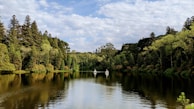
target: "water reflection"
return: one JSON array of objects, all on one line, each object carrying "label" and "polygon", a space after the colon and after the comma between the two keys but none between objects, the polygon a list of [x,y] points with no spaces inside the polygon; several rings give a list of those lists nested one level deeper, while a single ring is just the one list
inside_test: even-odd
[{"label": "water reflection", "polygon": [[192,86],[194,80],[190,79],[185,80],[183,79],[177,79],[157,77],[158,78],[144,77],[140,77],[126,76],[106,78],[103,76],[99,76],[95,78],[74,79],[69,81],[64,80],[64,75],[59,73],[60,74],[50,73],[46,74],[42,73],[36,73],[32,74],[28,74],[18,75],[13,74],[7,75],[0,75],[0,108],[11,109],[35,109],[39,108],[60,109],[175,109],[179,106],[176,102],[176,99],[180,92],[184,91],[192,103],[194,99],[194,89]]},{"label": "water reflection", "polygon": [[39,107],[47,107],[49,101],[50,102],[55,102],[55,100],[57,100],[66,93],[60,93],[60,91],[62,91],[66,90],[68,86],[68,82],[61,78],[60,74],[48,73],[49,74],[39,73],[33,73],[35,74],[31,74],[15,75],[16,74],[8,75],[0,75],[0,107],[4,107],[6,109],[35,109]]},{"label": "water reflection", "polygon": [[159,105],[164,105],[161,107],[164,107],[168,109],[177,109],[178,106],[179,108],[179,104],[177,104],[176,99],[180,93],[181,92],[186,92],[187,97],[193,102],[194,98],[194,89],[192,84],[194,81],[194,80],[190,79],[171,78],[157,77],[134,77],[130,76],[132,77],[123,77],[121,82],[123,90],[129,92],[134,92],[138,93],[143,101],[144,99],[148,100],[150,104],[152,109],[156,109],[158,106]]}]

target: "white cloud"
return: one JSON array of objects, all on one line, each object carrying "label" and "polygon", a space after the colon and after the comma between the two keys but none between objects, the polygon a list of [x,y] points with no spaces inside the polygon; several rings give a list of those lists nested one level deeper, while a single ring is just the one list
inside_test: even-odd
[{"label": "white cloud", "polygon": [[[68,42],[71,48],[77,51],[94,51],[98,47],[108,42],[112,42],[119,49],[123,43],[132,42],[137,42],[140,38],[144,37],[148,37],[151,32],[154,32],[158,35],[164,33],[167,26],[173,27],[177,30],[181,29],[183,24],[187,17],[193,16],[194,12],[193,8],[194,4],[193,0],[159,0],[155,1],[143,0],[96,0],[97,5],[100,7],[96,9],[97,14],[92,13],[92,16],[80,15],[74,13],[76,8],[72,6],[68,6],[64,3],[62,4],[57,2],[57,0],[52,0],[52,2],[48,2],[48,0],[17,0],[17,2],[14,0],[0,0],[0,14],[2,22],[5,22],[5,26],[9,25],[9,20],[14,13],[19,20],[22,25],[26,15],[30,15],[31,19],[37,21],[39,29],[43,32],[47,29],[53,36],[57,36],[61,39]],[[89,6],[90,9],[93,6]],[[62,2],[60,0],[58,2]]]},{"label": "white cloud", "polygon": [[45,6],[43,7],[48,7],[49,6],[47,2],[45,1],[47,0],[39,0],[40,5]]}]

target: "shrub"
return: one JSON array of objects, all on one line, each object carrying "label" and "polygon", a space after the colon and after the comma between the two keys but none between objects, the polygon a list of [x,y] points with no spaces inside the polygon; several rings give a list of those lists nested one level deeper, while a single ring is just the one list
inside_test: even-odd
[{"label": "shrub", "polygon": [[177,103],[178,102],[182,105],[184,109],[194,109],[194,103],[189,104],[190,100],[186,98],[186,96],[184,92],[181,92],[181,93],[177,99]]},{"label": "shrub", "polygon": [[5,71],[12,71],[16,70],[14,64],[8,63],[3,63],[1,64],[0,62],[0,70]]},{"label": "shrub", "polygon": [[45,73],[46,73],[46,69],[44,65],[40,64],[39,65],[37,64],[35,65],[34,65],[31,71],[35,73],[40,73],[38,72]]},{"label": "shrub", "polygon": [[194,109],[194,103],[192,103],[190,104],[185,106],[185,109]]},{"label": "shrub", "polygon": [[54,72],[54,66],[52,64],[48,64],[47,66],[46,64],[46,71],[49,72]]}]

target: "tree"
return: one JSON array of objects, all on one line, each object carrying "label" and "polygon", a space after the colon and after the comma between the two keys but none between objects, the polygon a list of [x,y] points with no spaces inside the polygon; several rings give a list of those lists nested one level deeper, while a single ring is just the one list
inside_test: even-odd
[{"label": "tree", "polygon": [[150,33],[150,38],[155,38],[155,33],[153,32]]},{"label": "tree", "polygon": [[33,67],[37,64],[38,64],[38,59],[39,61],[38,56],[38,52],[35,46],[32,46],[31,54],[29,58],[28,65],[27,63],[28,67],[27,65],[27,70],[32,70]]},{"label": "tree", "polygon": [[106,43],[106,44],[100,47],[98,53],[98,55],[104,58],[101,64],[102,64],[102,68],[104,69],[108,68],[112,68],[113,64],[112,61],[113,63],[113,57],[116,53],[117,51],[113,44],[111,43]]},{"label": "tree", "polygon": [[9,48],[9,50],[10,62],[14,64],[16,69],[17,70],[21,70],[22,68],[22,60],[20,51],[15,48],[14,44],[11,44]]},{"label": "tree", "polygon": [[28,14],[25,19],[25,23],[24,23],[29,29],[31,25],[30,19],[31,20],[30,16]]},{"label": "tree", "polygon": [[54,62],[55,69],[60,69],[61,68],[61,64],[63,60],[63,57],[61,51],[59,49],[59,51]]},{"label": "tree", "polygon": [[0,49],[1,47],[0,54],[0,71],[3,70],[7,70],[5,71],[9,70],[7,71],[11,70],[15,70],[15,66],[14,65],[10,63],[10,58],[8,52],[7,46],[4,44],[0,43]]},{"label": "tree", "polygon": [[190,30],[191,22],[190,18],[187,18],[187,19],[184,24],[183,29],[184,30]]},{"label": "tree", "polygon": [[36,21],[33,21],[33,23],[31,25],[32,39],[37,47],[38,46],[41,44],[42,37],[40,35],[37,25]]},{"label": "tree", "polygon": [[175,28],[169,28],[171,27],[167,26],[166,31],[166,36],[168,34],[172,34],[174,35],[178,32],[173,29]]},{"label": "tree", "polygon": [[0,49],[0,62],[1,64],[5,63],[9,63],[10,61],[8,50],[6,45],[5,44],[1,44],[0,42],[1,51]]},{"label": "tree", "polygon": [[51,48],[52,50],[52,48],[49,41],[47,39],[43,39],[45,40],[42,40],[41,49],[40,48],[41,51],[40,56],[41,54],[40,63],[43,63],[46,67],[49,63],[50,65],[50,53],[49,55]]},{"label": "tree", "polygon": [[22,26],[22,36],[21,36],[23,40],[21,42],[23,45],[27,47],[30,46],[34,45],[34,41],[32,37],[32,34],[30,21],[30,17],[31,16],[27,15],[25,21],[25,22]]},{"label": "tree", "polygon": [[21,34],[20,29],[19,21],[17,20],[15,15],[13,15],[11,20],[9,21],[11,22],[9,26],[10,30],[9,28],[9,35],[8,33],[9,39],[9,43],[13,43],[16,47],[17,46],[19,41],[18,42],[18,38],[19,40],[23,40],[20,38],[20,32]]},{"label": "tree", "polygon": [[5,38],[5,29],[3,24],[0,20],[0,43],[4,42]]},{"label": "tree", "polygon": [[61,65],[60,70],[64,70],[65,65],[64,60],[61,60]]}]

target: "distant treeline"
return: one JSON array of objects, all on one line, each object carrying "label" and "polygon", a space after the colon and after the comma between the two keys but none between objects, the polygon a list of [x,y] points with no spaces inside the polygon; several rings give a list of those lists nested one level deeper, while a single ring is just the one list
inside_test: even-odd
[{"label": "distant treeline", "polygon": [[[96,55],[91,58],[85,60],[85,61],[81,63],[85,65],[90,69],[94,68],[101,69],[105,69],[107,68],[113,71],[121,72],[125,74],[142,75],[156,75],[156,76],[160,75],[170,77],[174,76],[183,77],[190,77],[193,73],[194,75],[194,17],[191,17],[186,20],[181,31],[176,31],[168,26],[166,29],[166,33],[164,33],[164,35],[155,36],[154,32],[151,33],[149,37],[141,39],[136,43],[128,43],[123,45],[121,50],[116,50],[112,44],[110,43],[105,44],[107,45],[102,46],[96,50]],[[82,69],[86,69],[88,68],[84,68]]]},{"label": "distant treeline", "polygon": [[69,69],[73,64],[73,58],[67,55],[68,50],[69,52],[69,47],[68,43],[63,41],[56,37],[52,37],[52,36],[47,30],[43,33],[39,30],[36,21],[31,22],[30,16],[28,14],[25,19],[24,24],[21,25],[17,19],[15,15],[13,15],[10,21],[9,27],[7,30],[4,25],[0,20],[0,71],[7,71],[22,70],[26,70],[34,72],[39,71],[43,72],[56,70],[60,70]]}]

